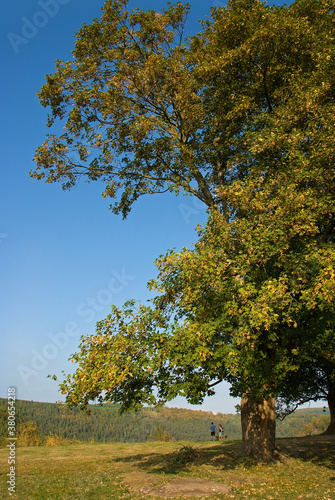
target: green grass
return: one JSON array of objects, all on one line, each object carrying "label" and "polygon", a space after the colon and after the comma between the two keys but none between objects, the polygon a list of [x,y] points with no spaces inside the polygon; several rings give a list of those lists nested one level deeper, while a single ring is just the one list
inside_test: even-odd
[{"label": "green grass", "polygon": [[[277,461],[270,465],[259,465],[252,460],[239,457],[239,443],[219,442],[193,443],[178,443],[174,442],[127,444],[122,443],[63,445],[44,447],[24,447],[16,449],[16,498],[25,500],[32,499],[127,499],[131,500],[148,498],[153,500],[160,497],[137,493],[138,485],[149,484],[164,484],[175,478],[198,478],[209,479],[227,484],[233,487],[233,495],[215,494],[209,498],[214,499],[295,500],[300,499],[335,500],[335,477],[334,436],[328,438],[320,437],[293,439],[279,439],[277,443],[280,453]],[[7,462],[8,450],[3,447],[0,451],[0,499],[9,498],[6,481],[9,468]]]}]

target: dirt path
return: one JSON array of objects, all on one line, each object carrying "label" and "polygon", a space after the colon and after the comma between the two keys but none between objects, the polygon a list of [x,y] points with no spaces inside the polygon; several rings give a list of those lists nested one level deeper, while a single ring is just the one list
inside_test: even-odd
[{"label": "dirt path", "polygon": [[144,495],[153,495],[164,498],[178,498],[178,496],[191,497],[202,497],[220,493],[228,494],[228,495],[232,493],[232,487],[220,482],[205,479],[191,478],[177,478],[165,483],[161,476],[136,472],[123,475],[124,483],[125,485],[135,492]]}]

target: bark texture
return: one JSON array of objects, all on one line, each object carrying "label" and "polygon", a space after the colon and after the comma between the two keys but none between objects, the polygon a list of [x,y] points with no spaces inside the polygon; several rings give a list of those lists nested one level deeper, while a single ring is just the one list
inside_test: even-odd
[{"label": "bark texture", "polygon": [[326,430],[323,434],[335,434],[335,382],[330,381],[328,385],[328,390],[327,399],[330,412],[330,421],[329,425]]},{"label": "bark texture", "polygon": [[254,456],[258,461],[267,462],[273,460],[275,449],[275,433],[276,425],[275,402],[275,397],[269,396],[264,399],[254,399],[248,396],[248,394],[243,394],[241,401],[241,414],[242,436],[242,454],[246,456]]}]

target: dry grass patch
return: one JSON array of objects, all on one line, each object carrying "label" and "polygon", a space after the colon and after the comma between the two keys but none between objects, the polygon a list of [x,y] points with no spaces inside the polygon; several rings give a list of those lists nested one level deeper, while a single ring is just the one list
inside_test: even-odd
[{"label": "dry grass patch", "polygon": [[[192,443],[150,443],[128,444],[115,443],[105,444],[82,444],[41,447],[17,448],[17,498],[50,500],[55,499],[87,499],[92,498],[137,500],[147,498],[153,500],[161,498],[207,498],[225,500],[237,499],[272,500],[295,500],[300,499],[335,500],[335,480],[334,437],[314,437],[310,438],[277,440],[280,453],[277,461],[270,465],[261,465],[239,456],[239,443],[220,442]],[[0,499],[8,498],[6,476],[8,472],[7,449],[3,447],[0,451],[1,468]]]}]

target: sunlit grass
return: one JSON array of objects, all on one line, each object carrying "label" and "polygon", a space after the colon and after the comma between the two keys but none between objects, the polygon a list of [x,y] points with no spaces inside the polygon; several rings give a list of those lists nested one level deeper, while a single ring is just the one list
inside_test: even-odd
[{"label": "sunlit grass", "polygon": [[[335,500],[335,478],[334,439],[319,438],[288,439],[278,440],[279,456],[273,464],[263,465],[239,456],[239,443],[220,443],[216,442],[196,443],[181,443],[174,442],[126,444],[118,443],[65,445],[17,448],[16,490],[18,499],[87,499],[91,498],[112,499],[139,499],[149,497],[139,493],[137,486],[141,481],[165,483],[177,477],[209,479],[232,486],[232,495],[216,494],[210,497],[214,499],[294,500],[298,499]],[[8,451],[3,447],[0,451],[1,467],[1,477],[0,498],[9,498],[6,484],[8,469],[7,459]]]}]

